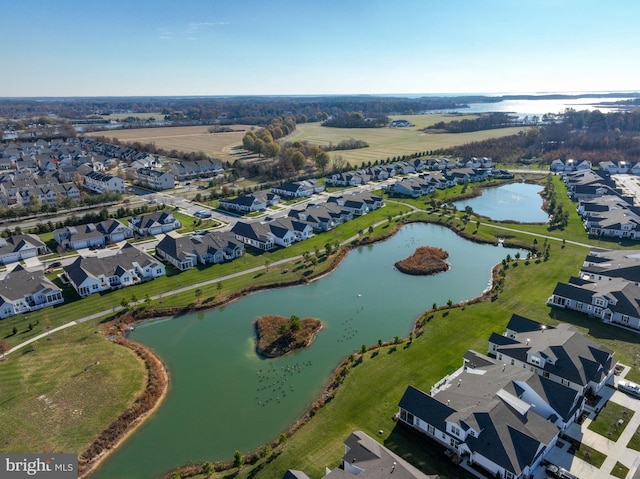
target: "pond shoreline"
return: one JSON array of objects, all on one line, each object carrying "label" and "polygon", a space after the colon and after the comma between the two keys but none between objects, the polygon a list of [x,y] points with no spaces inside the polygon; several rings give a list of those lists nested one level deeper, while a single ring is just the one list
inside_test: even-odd
[{"label": "pond shoreline", "polygon": [[[337,253],[329,256],[329,265],[322,271],[305,278],[266,285],[248,287],[234,293],[224,300],[205,304],[198,303],[182,307],[156,308],[150,310],[128,311],[115,317],[109,324],[109,334],[119,336],[117,342],[135,351],[138,355],[152,358],[153,367],[145,358],[148,380],[141,396],[106,429],[96,437],[89,448],[80,455],[84,460],[80,477],[87,477],[139,427],[160,406],[168,391],[170,379],[166,368],[160,359],[146,346],[125,339],[127,330],[137,323],[148,319],[175,316],[214,309],[229,304],[250,294],[271,289],[307,284],[320,279],[332,273],[342,262],[349,252],[360,247],[387,240],[398,232],[402,227],[414,223],[434,224],[448,228],[460,237],[479,244],[495,244],[495,243],[470,234],[443,220],[420,219],[414,220],[408,219],[397,223],[392,231],[374,239],[365,237],[347,244]],[[302,415],[282,433],[288,437],[314,416],[316,412],[330,400],[339,384],[340,373],[348,359],[344,359],[336,366],[327,385],[322,390],[318,397]],[[421,335],[424,323],[432,312],[461,306],[456,304],[425,311],[414,322],[412,334]],[[492,270],[490,286],[479,296],[463,303],[470,304],[490,299],[496,284],[498,264]],[[200,466],[190,465],[174,469],[161,477],[169,477],[175,470],[188,475],[200,470]],[[129,415],[136,404],[152,395],[153,399],[145,410],[133,411],[134,416]],[[258,460],[260,456],[257,450],[244,457],[245,463],[249,464]],[[215,470],[220,471],[232,466],[231,462],[215,462]],[[528,250],[528,245],[520,244],[504,241],[504,247],[524,248]],[[108,438],[104,436],[110,431],[118,431],[117,435]],[[275,439],[269,446],[276,447],[280,442]],[[100,450],[95,449],[96,444],[100,444]],[[393,344],[389,342],[383,345]]]}]

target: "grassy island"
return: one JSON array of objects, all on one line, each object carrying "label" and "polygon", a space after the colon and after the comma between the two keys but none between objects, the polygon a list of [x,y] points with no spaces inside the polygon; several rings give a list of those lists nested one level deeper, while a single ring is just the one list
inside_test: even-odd
[{"label": "grassy island", "polygon": [[316,334],[322,327],[322,323],[319,319],[311,318],[300,319],[299,317],[294,315],[289,318],[283,316],[273,315],[265,315],[260,317],[255,321],[256,335],[256,350],[262,357],[273,358],[283,356],[296,350],[307,347],[311,344]]},{"label": "grassy island", "polygon": [[440,248],[426,246],[417,248],[413,255],[405,259],[395,263],[395,267],[400,271],[407,274],[416,275],[429,275],[441,272],[447,271],[448,267],[446,260],[449,256],[447,252]]}]

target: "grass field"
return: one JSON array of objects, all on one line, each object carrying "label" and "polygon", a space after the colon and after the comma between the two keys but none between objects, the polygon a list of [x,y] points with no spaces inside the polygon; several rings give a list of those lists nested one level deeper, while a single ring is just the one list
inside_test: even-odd
[{"label": "grass field", "polygon": [[10,360],[0,362],[0,452],[63,452],[81,451],[86,448],[95,435],[113,421],[140,393],[146,381],[145,367],[133,351],[105,340],[101,335],[95,333],[99,323],[93,322],[67,329],[51,336],[50,340],[41,340],[35,348],[29,347],[11,356]]},{"label": "grass field", "polygon": [[333,128],[323,127],[318,123],[297,124],[295,132],[284,139],[287,141],[304,140],[321,145],[336,144],[343,140],[354,139],[367,142],[370,146],[366,148],[331,152],[330,156],[340,155],[352,165],[359,166],[364,162],[380,160],[414,153],[434,150],[492,138],[515,134],[523,128],[508,128],[456,134],[444,133],[438,133],[426,134],[421,131],[424,127],[443,121],[455,119],[475,118],[471,115],[467,116],[433,115],[391,116],[392,119],[406,118],[414,123],[416,127],[400,128]]},{"label": "grass field", "polygon": [[224,161],[230,160],[232,163],[235,159],[233,147],[241,144],[243,135],[251,127],[243,125],[234,125],[230,127],[238,131],[222,133],[208,133],[209,126],[171,127],[115,130],[88,133],[87,136],[105,136],[109,138],[116,138],[122,142],[130,142],[153,143],[158,147],[168,151],[175,150],[186,152],[203,152],[209,156],[218,158]]},{"label": "grass field", "polygon": [[[310,123],[298,124],[294,133],[286,137],[282,141],[306,140],[312,143],[321,145],[336,144],[343,140],[354,139],[366,141],[370,146],[362,149],[331,152],[330,156],[340,155],[352,165],[359,166],[363,162],[383,160],[389,157],[399,157],[413,153],[433,150],[514,134],[522,130],[520,127],[455,134],[424,134],[421,129],[435,123],[454,119],[476,118],[472,115],[458,116],[439,114],[415,115],[391,117],[392,119],[407,118],[416,126],[407,128],[354,128],[356,129],[322,127],[319,123]],[[202,152],[213,157],[232,162],[246,154],[245,150],[238,150],[245,132],[252,127],[245,125],[231,125],[232,129],[241,131],[225,133],[208,133],[209,126],[171,127],[117,130],[88,133],[87,136],[106,136],[124,142],[154,143],[158,148],[188,152]]]}]

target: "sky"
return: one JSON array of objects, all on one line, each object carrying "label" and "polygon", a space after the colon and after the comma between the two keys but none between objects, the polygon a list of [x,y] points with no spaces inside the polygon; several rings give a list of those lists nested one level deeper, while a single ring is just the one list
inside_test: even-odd
[{"label": "sky", "polygon": [[614,91],[640,91],[640,1],[631,0],[411,0],[0,0],[0,97],[85,96],[311,95],[322,94],[431,94]]}]

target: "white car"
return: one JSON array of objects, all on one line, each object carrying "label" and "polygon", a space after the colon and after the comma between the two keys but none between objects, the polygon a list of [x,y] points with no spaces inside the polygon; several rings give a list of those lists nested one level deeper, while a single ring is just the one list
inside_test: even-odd
[{"label": "white car", "polygon": [[617,385],[618,389],[622,391],[640,398],[640,385],[629,381],[624,380],[620,380]]}]

